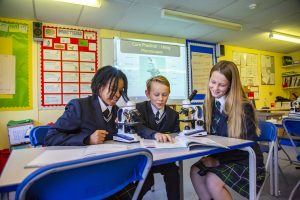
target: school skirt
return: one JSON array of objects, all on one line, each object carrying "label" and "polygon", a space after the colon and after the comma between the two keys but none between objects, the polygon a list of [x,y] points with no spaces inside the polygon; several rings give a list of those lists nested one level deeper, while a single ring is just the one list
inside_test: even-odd
[{"label": "school skirt", "polygon": [[[207,167],[200,161],[199,161],[193,165],[199,169],[198,175],[202,176],[206,175],[209,171],[215,174],[228,186],[234,190],[241,195],[249,199],[249,166],[244,165],[237,163],[235,163],[223,164],[216,167],[211,168]],[[264,181],[265,177],[265,168],[263,167],[257,167],[257,174],[256,178],[257,182],[256,187],[256,191],[258,192],[262,185]]]}]

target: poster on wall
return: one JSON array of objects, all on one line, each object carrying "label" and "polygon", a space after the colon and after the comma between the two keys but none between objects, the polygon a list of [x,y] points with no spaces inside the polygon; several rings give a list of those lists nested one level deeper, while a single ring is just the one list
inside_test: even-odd
[{"label": "poster on wall", "polygon": [[32,109],[32,63],[31,59],[32,55],[31,53],[32,37],[32,23],[28,21],[9,19],[0,18],[0,89],[0,111],[9,110],[28,110]]},{"label": "poster on wall", "polygon": [[233,61],[237,66],[239,70],[242,86],[257,86],[259,85],[258,76],[258,56],[255,54],[245,53],[237,52],[233,52]]},{"label": "poster on wall", "polygon": [[189,73],[190,77],[189,94],[194,90],[198,90],[197,94],[205,96],[209,79],[209,74],[211,69],[216,62],[217,61],[216,54],[216,44],[197,41],[189,40],[188,39],[186,43],[187,47],[187,56]]},{"label": "poster on wall", "polygon": [[213,65],[213,63],[212,54],[195,52],[192,52],[192,62],[192,82],[193,90],[197,90],[199,94],[206,94],[208,82],[209,82],[208,76],[209,78],[210,71]]},{"label": "poster on wall", "polygon": [[275,73],[274,60],[274,56],[271,56],[261,55],[261,85],[274,85],[275,83]]},{"label": "poster on wall", "polygon": [[92,78],[97,70],[98,63],[97,33],[96,31],[89,30],[73,29],[51,26],[43,26],[44,39],[41,45],[41,107],[65,106],[71,99],[85,97],[91,94],[90,86]]}]

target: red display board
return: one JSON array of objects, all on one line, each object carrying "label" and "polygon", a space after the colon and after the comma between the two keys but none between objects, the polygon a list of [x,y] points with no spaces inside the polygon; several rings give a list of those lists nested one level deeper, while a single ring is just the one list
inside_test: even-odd
[{"label": "red display board", "polygon": [[64,28],[49,26],[43,26],[43,41],[41,44],[41,107],[56,106],[65,106],[71,99],[83,97],[91,95],[91,89],[90,87],[92,78],[97,70],[98,66],[98,60],[97,33],[96,31]]}]

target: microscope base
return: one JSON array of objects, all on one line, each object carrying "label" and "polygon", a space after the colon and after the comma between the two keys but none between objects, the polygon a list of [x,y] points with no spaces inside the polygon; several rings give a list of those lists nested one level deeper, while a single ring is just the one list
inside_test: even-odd
[{"label": "microscope base", "polygon": [[140,141],[140,137],[136,134],[121,133],[121,135],[119,132],[117,135],[116,133],[113,137],[113,140],[116,141],[128,143],[136,143]]},{"label": "microscope base", "polygon": [[191,130],[186,130],[182,131],[177,135],[182,136],[191,136],[195,137],[202,136],[206,136],[207,134],[207,132],[206,131],[202,129],[202,130],[193,129]]}]

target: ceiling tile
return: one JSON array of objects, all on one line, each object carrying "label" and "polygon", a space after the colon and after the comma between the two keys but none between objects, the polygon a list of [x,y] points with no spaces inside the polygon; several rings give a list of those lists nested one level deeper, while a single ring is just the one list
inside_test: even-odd
[{"label": "ceiling tile", "polygon": [[68,25],[76,25],[77,20],[80,14],[80,12],[83,6],[79,5],[61,2],[59,2],[51,0],[35,0],[37,18],[38,20],[46,22],[56,23]]},{"label": "ceiling tile", "polygon": [[126,15],[128,8],[131,6],[132,2],[130,1],[122,0],[111,0],[107,1],[103,1],[101,7],[96,9],[95,8],[85,7],[83,11],[80,19],[78,24],[84,26],[92,27],[97,28],[108,28],[110,29],[115,28],[116,24],[118,24],[121,19]]},{"label": "ceiling tile", "polygon": [[34,15],[33,8],[32,0],[21,0],[23,1],[17,0],[0,0],[0,16],[9,18],[28,19],[34,19]]}]

